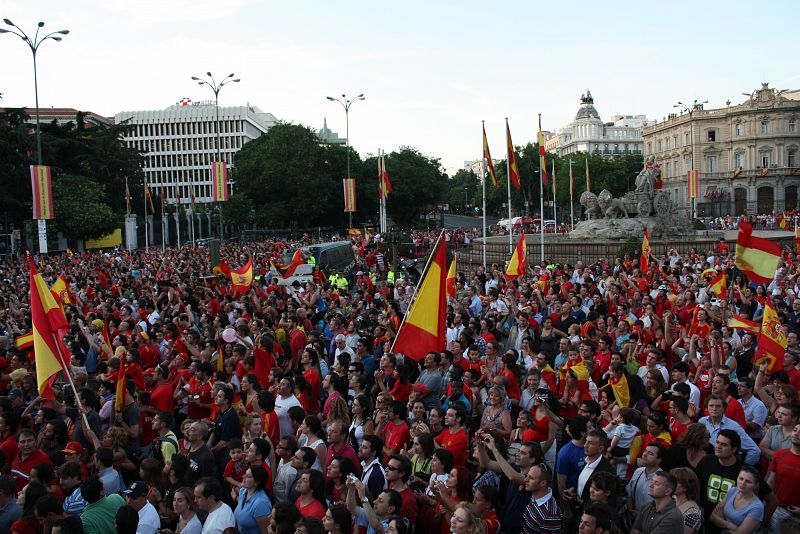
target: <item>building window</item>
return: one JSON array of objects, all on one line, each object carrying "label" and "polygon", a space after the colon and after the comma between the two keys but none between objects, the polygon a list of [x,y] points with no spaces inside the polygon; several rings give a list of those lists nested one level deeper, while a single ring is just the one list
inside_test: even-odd
[{"label": "building window", "polygon": [[769,121],[767,120],[762,120],[761,123],[761,134],[765,134],[769,133]]},{"label": "building window", "polygon": [[734,156],[734,169],[742,168],[744,165],[744,153],[739,152],[741,153],[735,153]]},{"label": "building window", "polygon": [[707,141],[710,142],[715,142],[716,140],[716,131],[714,130],[709,130],[707,133]]},{"label": "building window", "polygon": [[690,133],[688,132],[687,131],[684,135],[684,146],[686,146],[690,144]]},{"label": "building window", "polygon": [[652,154],[652,142],[648,142],[647,145],[647,152],[648,154]]},{"label": "building window", "polygon": [[673,137],[673,144],[675,148],[678,148],[678,137],[679,136],[675,135]]},{"label": "building window", "polygon": [[788,122],[788,132],[791,133],[796,133],[796,120],[791,118]]},{"label": "building window", "polygon": [[742,125],[741,123],[737,123],[735,126],[735,134],[737,137],[742,135]]},{"label": "building window", "polygon": [[760,152],[760,161],[761,165],[760,166],[765,168],[770,166],[770,152]]},{"label": "building window", "polygon": [[665,165],[665,175],[668,177],[672,176],[671,175],[671,167],[670,162],[667,162]]},{"label": "building window", "polygon": [[711,173],[713,172],[717,172],[717,157],[715,156],[707,156],[707,172]]},{"label": "building window", "polygon": [[663,144],[662,140],[659,140],[657,143],[657,150],[658,152],[662,152],[663,150]]},{"label": "building window", "polygon": [[797,160],[796,155],[797,155],[797,151],[796,149],[792,149],[787,151],[787,166],[790,167],[795,167],[796,165]]}]

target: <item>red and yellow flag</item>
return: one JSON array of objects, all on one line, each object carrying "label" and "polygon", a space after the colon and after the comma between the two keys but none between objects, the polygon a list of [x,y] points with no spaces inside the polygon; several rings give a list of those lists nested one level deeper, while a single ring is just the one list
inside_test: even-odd
[{"label": "red and yellow flag", "polygon": [[126,389],[126,353],[123,353],[120,359],[120,365],[117,377],[115,399],[114,407],[116,412],[120,412],[124,405],[124,400]]},{"label": "red and yellow flag", "polygon": [[102,332],[103,342],[107,351],[110,356],[113,356],[114,352],[112,345],[110,336],[110,332],[108,323],[108,319],[106,318],[103,324],[103,328]]},{"label": "red and yellow flag", "polygon": [[522,233],[519,238],[518,242],[506,269],[505,276],[506,280],[513,280],[525,274],[528,268],[526,239],[524,233]]},{"label": "red and yellow flag", "polygon": [[155,214],[155,210],[153,202],[151,193],[147,181],[145,181],[145,194],[151,213]]},{"label": "red and yellow flag", "polygon": [[378,159],[378,170],[379,192],[379,198],[388,198],[388,194],[392,192],[392,187],[385,164],[385,157],[381,155]]},{"label": "red and yellow flag", "polygon": [[65,305],[74,303],[74,301],[69,290],[69,286],[63,273],[56,281],[50,289],[56,301],[63,311]]},{"label": "red and yellow flag", "polygon": [[546,150],[544,144],[544,137],[541,125],[541,114],[539,114],[539,125],[538,140],[539,150],[540,164],[542,184],[542,189],[548,185],[548,181],[546,167]]},{"label": "red and yellow flag", "polygon": [[55,301],[49,288],[31,259],[30,264],[30,304],[32,324],[32,330],[38,389],[40,395],[45,398],[55,399],[52,384],[58,372],[64,370],[64,360],[67,350],[59,334],[59,330],[68,329],[68,324],[64,313]]},{"label": "red and yellow flag", "polygon": [[752,228],[746,220],[742,219],[739,230],[735,252],[735,265],[756,284],[768,284],[772,282],[775,272],[779,265],[782,253],[780,245],[763,238],[752,236]]},{"label": "red and yellow flag", "polygon": [[270,260],[270,264],[284,279],[292,276],[298,266],[305,263],[302,257],[302,252],[299,248],[294,252],[290,264],[278,264]]},{"label": "red and yellow flag", "polygon": [[233,292],[244,293],[248,291],[252,284],[253,280],[253,263],[251,258],[246,265],[237,270],[231,270],[230,272],[233,289]]},{"label": "red and yellow flag", "polygon": [[345,178],[343,181],[344,205],[344,212],[356,212],[356,192],[355,179],[349,178]]},{"label": "red and yellow flag", "polygon": [[42,165],[31,165],[30,169],[32,189],[33,207],[33,219],[53,219],[54,215],[51,182],[51,167]]},{"label": "red and yellow flag", "polygon": [[446,279],[447,296],[451,298],[456,298],[456,259],[455,254],[449,268]]},{"label": "red and yellow flag", "polygon": [[689,170],[688,173],[688,197],[693,199],[699,196],[699,170]]},{"label": "red and yellow flag", "polygon": [[446,316],[447,312],[446,295],[446,255],[445,242],[441,233],[430,262],[412,305],[405,317],[392,346],[392,352],[401,353],[405,356],[417,361],[425,357],[428,352],[440,352],[446,348]]},{"label": "red and yellow flag", "polygon": [[217,358],[217,371],[224,371],[224,354],[222,348],[222,340],[221,333],[218,337]]},{"label": "red and yellow flag", "polygon": [[507,155],[509,166],[509,178],[513,186],[517,189],[521,189],[520,175],[515,150],[513,144],[507,119],[506,118],[507,142]]},{"label": "red and yellow flag", "polygon": [[762,320],[761,329],[758,336],[758,345],[753,360],[753,364],[756,368],[765,361],[769,364],[766,372],[771,373],[781,369],[783,364],[784,355],[787,344],[787,334],[770,299],[766,299],[764,303],[764,312]]},{"label": "red and yellow flag", "polygon": [[15,341],[16,345],[19,350],[26,350],[33,347],[33,332],[31,331],[26,334],[21,335],[17,337]]},{"label": "red and yellow flag", "polygon": [[769,171],[768,167],[761,167],[759,173],[761,177],[762,175],[762,177],[767,175]]},{"label": "red and yellow flag", "polygon": [[482,127],[483,131],[483,157],[486,161],[489,174],[496,189],[499,187],[499,183],[493,163],[489,149],[488,141],[486,136],[485,127]]},{"label": "red and yellow flag", "polygon": [[216,202],[229,201],[229,196],[227,184],[227,164],[223,161],[216,161],[212,163],[212,200]]},{"label": "red and yellow flag", "polygon": [[730,319],[728,320],[727,325],[730,328],[734,328],[757,334],[760,332],[761,327],[761,323],[747,319],[739,315],[735,315]]},{"label": "red and yellow flag", "polygon": [[649,232],[647,228],[645,228],[643,240],[641,248],[640,263],[640,270],[643,274],[648,272],[649,258],[652,251],[651,246],[649,242]]},{"label": "red and yellow flag", "polygon": [[725,298],[727,295],[727,276],[725,272],[726,271],[722,271],[709,281],[709,289],[711,289],[717,297],[721,298]]}]

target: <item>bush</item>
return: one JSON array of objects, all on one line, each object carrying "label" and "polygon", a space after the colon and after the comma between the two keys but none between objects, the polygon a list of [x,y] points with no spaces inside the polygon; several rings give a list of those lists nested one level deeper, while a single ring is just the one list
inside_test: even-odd
[{"label": "bush", "polygon": [[696,219],[695,219],[693,224],[693,228],[696,230],[704,231],[708,229],[706,225],[702,220]]},{"label": "bush", "polygon": [[617,252],[616,257],[623,259],[627,254],[631,259],[636,259],[640,256],[642,247],[641,239],[634,237],[629,237],[620,247]]}]

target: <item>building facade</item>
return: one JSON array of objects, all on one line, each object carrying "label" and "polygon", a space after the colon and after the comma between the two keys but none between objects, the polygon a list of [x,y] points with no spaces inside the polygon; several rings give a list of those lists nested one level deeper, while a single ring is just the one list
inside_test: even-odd
[{"label": "building facade", "polygon": [[547,151],[557,154],[562,157],[581,152],[589,152],[601,155],[608,158],[626,155],[641,155],[643,151],[643,128],[652,122],[647,120],[645,115],[614,115],[612,122],[603,122],[594,105],[594,100],[589,90],[585,94],[581,95],[580,106],[576,115],[575,121],[562,128],[555,134],[546,139],[545,146]]},{"label": "building facade", "polygon": [[322,144],[335,145],[346,145],[347,141],[346,137],[341,137],[338,133],[333,131],[328,127],[326,118],[324,118],[323,126],[317,133],[318,138]]},{"label": "building facade", "polygon": [[177,104],[162,110],[122,112],[115,114],[114,121],[118,124],[126,123],[134,126],[123,140],[127,145],[140,151],[145,157],[144,173],[151,190],[165,198],[168,204],[175,204],[179,197],[183,205],[188,205],[193,197],[195,203],[208,203],[212,201],[212,162],[218,160],[218,149],[229,168],[235,166],[236,153],[248,142],[267,132],[277,121],[273,115],[251,106],[219,107],[219,122],[216,109],[213,101]]},{"label": "building facade", "polygon": [[693,168],[698,171],[699,191],[697,201],[697,215],[713,217],[728,215],[764,214],[797,208],[800,183],[800,91],[777,91],[764,82],[761,88],[751,93],[748,99],[740,104],[717,109],[705,109],[699,104],[689,112],[668,115],[665,120],[644,128],[645,157],[652,155],[661,166],[665,189],[669,190],[680,208],[688,206],[688,174]]}]

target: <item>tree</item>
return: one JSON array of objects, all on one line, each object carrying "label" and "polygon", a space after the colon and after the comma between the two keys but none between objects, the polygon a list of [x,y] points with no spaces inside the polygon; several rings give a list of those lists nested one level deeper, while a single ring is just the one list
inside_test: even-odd
[{"label": "tree", "polygon": [[438,160],[423,155],[415,149],[410,147],[402,147],[397,151],[387,154],[386,163],[393,189],[386,202],[388,214],[397,226],[407,228],[425,212],[433,210],[437,204],[442,202],[447,188],[447,177],[441,169]]},{"label": "tree", "polygon": [[119,226],[120,222],[119,218],[104,201],[104,192],[102,186],[83,176],[67,174],[62,174],[53,179],[53,198],[58,198],[58,202],[54,202],[55,220],[56,226],[68,239],[77,240],[96,239],[111,232]]},{"label": "tree", "polygon": [[453,176],[449,178],[447,183],[446,202],[450,205],[450,213],[457,212],[468,215],[475,215],[473,208],[480,208],[481,204],[479,195],[481,187],[479,177],[472,170],[460,169]]}]

